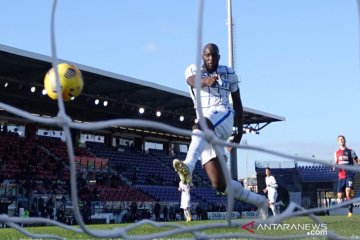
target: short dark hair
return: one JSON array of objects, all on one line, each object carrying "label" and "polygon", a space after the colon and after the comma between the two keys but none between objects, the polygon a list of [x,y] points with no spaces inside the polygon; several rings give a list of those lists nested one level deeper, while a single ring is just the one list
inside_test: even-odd
[{"label": "short dark hair", "polygon": [[337,139],[341,138],[340,137],[344,139],[346,142],[346,139],[344,135],[338,135]]},{"label": "short dark hair", "polygon": [[270,170],[270,171],[272,170],[268,167],[266,167],[265,170]]}]

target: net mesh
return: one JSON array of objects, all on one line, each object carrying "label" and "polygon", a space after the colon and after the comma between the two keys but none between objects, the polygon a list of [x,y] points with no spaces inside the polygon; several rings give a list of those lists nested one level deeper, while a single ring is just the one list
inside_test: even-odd
[{"label": "net mesh", "polygon": [[[84,233],[92,237],[101,238],[149,239],[162,238],[168,238],[178,234],[186,233],[191,234],[192,238],[210,239],[221,238],[235,238],[274,239],[307,238],[307,234],[276,236],[242,233],[207,234],[202,231],[208,229],[212,229],[232,227],[236,227],[240,228],[244,226],[244,221],[231,219],[231,215],[234,205],[233,193],[230,191],[227,196],[228,209],[227,210],[227,221],[223,223],[210,223],[187,226],[180,224],[165,222],[157,222],[150,220],[142,220],[125,227],[117,227],[112,229],[102,230],[91,229],[84,222],[79,208],[79,204],[76,174],[76,166],[74,156],[73,146],[70,129],[89,130],[94,130],[107,128],[115,125],[125,127],[148,127],[177,134],[190,136],[194,134],[190,131],[174,127],[166,124],[144,120],[124,119],[117,119],[97,122],[83,123],[74,122],[66,113],[61,94],[58,98],[58,106],[59,110],[56,118],[51,119],[32,115],[27,112],[4,103],[0,101],[0,107],[8,112],[28,120],[51,126],[60,126],[64,131],[70,166],[71,192],[72,203],[74,215],[79,227],[73,227],[51,219],[38,217],[23,218],[19,217],[11,217],[5,214],[0,215],[0,222],[5,224],[32,238],[61,239],[64,237],[50,234],[37,234],[29,231],[22,227],[23,224],[43,224],[57,226],[65,230],[80,233]],[[204,133],[199,135],[215,146],[217,152],[224,147],[234,147],[273,155],[286,159],[332,166],[336,168],[339,166],[324,161],[311,158],[298,157],[254,146],[235,144],[219,140],[211,131],[205,130]],[[255,227],[261,224],[267,224],[280,223],[285,220],[306,215],[312,220],[314,224],[320,224],[324,223],[316,214],[324,211],[324,207],[306,209],[291,201],[285,211],[280,214],[264,220],[257,219],[252,222]],[[52,65],[57,66],[58,62],[56,50],[55,35],[55,16],[57,0],[53,0],[51,19],[51,39]],[[197,55],[201,56],[204,0],[199,0],[198,20],[197,31]],[[167,230],[156,233],[144,235],[139,235],[129,234],[133,230],[144,225],[156,228],[171,227]],[[327,211],[344,207],[351,203],[360,202],[360,197],[326,208]],[[220,161],[222,169],[225,175],[227,184],[229,184],[231,178],[227,169],[224,158],[220,157]],[[340,237],[328,228],[326,237],[329,239],[339,239]],[[203,129],[208,129],[202,114],[203,113],[199,112],[199,121]],[[354,166],[342,166],[343,169],[359,172],[360,170]],[[200,75],[197,75],[196,84],[196,90],[198,95],[200,90]],[[199,69],[201,59],[196,57],[196,63]],[[56,73],[56,81],[59,83],[59,76]],[[358,12],[360,8],[359,0],[357,0]],[[59,93],[61,84],[57,84]],[[201,105],[200,100],[196,104]],[[54,68],[57,73],[57,67]]]}]

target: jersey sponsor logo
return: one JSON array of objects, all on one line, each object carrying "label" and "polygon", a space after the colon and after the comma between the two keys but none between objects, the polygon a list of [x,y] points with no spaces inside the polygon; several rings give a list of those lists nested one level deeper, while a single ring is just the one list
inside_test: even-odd
[{"label": "jersey sponsor logo", "polygon": [[349,160],[348,156],[343,156],[345,155],[337,157],[340,159],[338,160],[344,161],[348,161]]}]

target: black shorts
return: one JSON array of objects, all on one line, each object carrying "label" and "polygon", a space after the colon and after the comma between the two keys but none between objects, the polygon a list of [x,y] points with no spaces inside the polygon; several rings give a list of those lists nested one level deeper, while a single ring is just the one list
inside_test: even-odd
[{"label": "black shorts", "polygon": [[337,192],[344,192],[346,187],[351,189],[353,188],[353,178],[352,176],[348,176],[343,179],[338,179]]}]

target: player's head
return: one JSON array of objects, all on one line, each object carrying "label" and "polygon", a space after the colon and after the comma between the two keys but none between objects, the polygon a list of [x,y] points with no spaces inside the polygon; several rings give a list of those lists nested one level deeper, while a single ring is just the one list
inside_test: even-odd
[{"label": "player's head", "polygon": [[340,134],[337,138],[338,143],[340,147],[345,147],[346,145],[346,141],[345,136],[341,135]]},{"label": "player's head", "polygon": [[217,45],[213,43],[209,43],[205,45],[203,49],[202,56],[204,66],[208,72],[213,73],[211,72],[215,72],[218,66],[220,58],[219,49]]},{"label": "player's head", "polygon": [[271,174],[271,170],[268,166],[266,169],[265,167],[265,172],[266,176],[270,176]]}]

